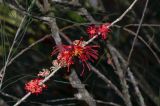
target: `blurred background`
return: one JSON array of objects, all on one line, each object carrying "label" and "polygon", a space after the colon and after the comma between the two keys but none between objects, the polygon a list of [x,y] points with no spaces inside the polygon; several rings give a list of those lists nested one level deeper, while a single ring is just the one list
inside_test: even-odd
[{"label": "blurred background", "polygon": [[[89,40],[86,31],[88,25],[92,24],[80,10],[80,9],[85,8],[88,12],[97,22],[104,23],[111,23],[116,19],[129,7],[133,0],[59,0],[49,0],[50,6],[44,6],[46,11],[41,10],[41,5],[45,1],[40,0],[34,4],[30,3],[34,0],[0,0],[0,69],[4,67],[10,49],[14,40],[15,43],[9,59],[9,64],[6,69],[5,75],[0,92],[0,102],[1,106],[11,106],[20,98],[27,93],[24,89],[25,83],[32,79],[36,78],[39,71],[40,71],[44,68],[49,68],[52,64],[52,60],[56,58],[56,56],[51,57],[51,52],[55,46],[55,42],[51,35],[51,27],[45,19],[45,17],[50,17],[56,19],[57,26],[62,33],[61,39],[64,44],[69,44],[66,39],[67,38],[71,40],[79,39],[83,36],[84,40]],[[146,106],[160,106],[160,62],[158,62],[160,57],[160,4],[160,0],[150,0],[147,7],[142,25],[140,30],[138,39],[135,44],[134,50],[131,58],[130,65],[132,72],[136,79],[139,88],[143,96]],[[69,81],[69,74],[71,73],[66,72],[67,68],[62,68],[47,82],[48,88],[39,95],[31,95],[26,101],[21,104],[23,106],[89,106],[84,100],[79,100],[74,96],[78,91],[77,89],[73,88]],[[127,59],[140,21],[146,0],[138,0],[132,10],[119,22],[111,28],[111,31],[108,36],[108,39],[113,46],[120,52],[125,59]],[[79,76],[79,78],[84,85],[86,89],[95,100],[97,100],[97,106],[124,106],[123,100],[99,77],[92,71],[86,70],[83,76]],[[113,67],[108,61],[108,50],[106,46],[106,42],[102,40],[96,40],[91,44],[96,44],[101,46],[99,53],[99,60],[91,64],[97,68],[97,69],[121,90],[120,82]],[[136,97],[134,89],[127,76],[126,77],[129,87],[129,91],[133,105],[134,106],[140,106],[136,100]],[[78,75],[81,73],[82,67],[81,62],[76,62],[78,63],[71,68],[75,68]],[[14,39],[17,31],[21,27],[21,28],[16,39]],[[19,55],[23,50],[27,50],[25,52]],[[22,25],[19,24],[25,19]],[[1,74],[0,78],[4,77]]]}]

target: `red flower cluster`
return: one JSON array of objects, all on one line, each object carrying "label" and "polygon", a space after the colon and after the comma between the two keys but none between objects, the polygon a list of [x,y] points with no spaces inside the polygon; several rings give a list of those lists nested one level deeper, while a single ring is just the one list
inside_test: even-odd
[{"label": "red flower cluster", "polygon": [[69,71],[70,65],[74,64],[74,60],[73,59],[74,57],[78,57],[78,58],[82,63],[83,67],[83,71],[82,71],[81,75],[83,74],[85,65],[89,68],[87,69],[90,69],[89,66],[86,61],[91,60],[92,62],[97,59],[98,59],[98,50],[94,50],[100,46],[95,45],[93,46],[85,46],[85,42],[81,40],[75,40],[72,45],[63,45],[63,47],[62,51],[59,52],[58,49],[57,47],[55,48],[51,54],[52,56],[58,52],[60,53],[58,54],[57,58],[57,62],[62,66],[64,67],[66,66],[68,67],[68,71]]},{"label": "red flower cluster", "polygon": [[107,23],[105,24],[103,24],[99,26],[91,25],[87,28],[87,33],[88,33],[90,38],[91,38],[96,35],[98,35],[102,37],[103,40],[104,38],[104,41],[107,37],[109,31],[110,33],[109,25],[111,24]]},{"label": "red flower cluster", "polygon": [[68,72],[69,70],[70,65],[74,64],[73,60],[72,59],[72,54],[71,49],[72,51],[72,46],[68,45],[70,46],[64,45],[62,45],[62,47],[61,52],[56,45],[56,47],[55,47],[51,54],[51,56],[52,56],[59,52],[58,56],[57,57],[57,61],[56,59],[53,63],[54,66],[58,66],[65,67],[67,66],[68,68]]},{"label": "red flower cluster", "polygon": [[91,38],[97,34],[98,34],[97,31],[97,27],[93,24],[89,26],[88,25],[87,32],[88,33],[90,38]]},{"label": "red flower cluster", "polygon": [[[77,57],[82,64],[83,68],[81,75],[83,75],[85,65],[90,71],[90,67],[88,63],[86,62],[89,61],[89,60],[93,62],[98,59],[98,50],[95,50],[100,47],[96,45],[91,46],[87,46],[88,43],[87,43],[81,39],[82,40],[76,40],[70,45],[61,45],[54,47],[54,49],[51,54],[51,56],[56,55],[54,54],[58,53],[57,59],[52,62],[53,66],[51,67],[51,71],[47,69],[44,69],[37,74],[37,76],[43,77],[47,77],[51,72],[52,71],[56,68],[63,67],[68,67],[68,70],[66,71],[69,71],[71,65],[74,64],[74,57]],[[101,36],[101,38],[105,40],[107,37],[108,32],[110,32],[109,26],[111,25],[107,23],[106,24],[98,25],[100,26],[91,25],[87,28],[87,32],[91,38],[95,36]],[[41,78],[37,78],[35,79],[34,79],[25,84],[25,89],[26,91],[36,95],[42,93],[43,89],[47,88],[48,87],[44,84],[42,84],[40,83],[44,80]],[[60,46],[60,51],[59,49]]]},{"label": "red flower cluster", "polygon": [[32,94],[36,94],[37,95],[41,93],[43,92],[41,91],[45,88],[47,88],[47,86],[45,84],[39,85],[40,83],[43,79],[37,78],[35,79],[34,79],[25,84],[25,89],[27,92],[31,92]]}]

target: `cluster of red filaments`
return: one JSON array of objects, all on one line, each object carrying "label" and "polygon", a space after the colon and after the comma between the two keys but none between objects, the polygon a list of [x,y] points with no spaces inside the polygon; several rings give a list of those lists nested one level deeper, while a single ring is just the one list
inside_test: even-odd
[{"label": "cluster of red filaments", "polygon": [[43,92],[41,91],[46,88],[48,87],[44,84],[40,84],[42,85],[39,84],[43,81],[43,79],[37,78],[35,79],[34,79],[25,84],[25,89],[27,92],[31,92],[32,94],[36,94],[37,95]]},{"label": "cluster of red filaments", "polygon": [[82,76],[84,72],[84,68],[86,65],[88,69],[90,69],[88,64],[87,61],[89,60],[93,62],[94,60],[98,59],[98,50],[95,50],[100,46],[95,45],[91,46],[85,46],[85,41],[81,40],[76,40],[74,41],[73,41],[72,45],[62,45],[62,50],[59,52],[59,50],[56,46],[55,48],[51,54],[52,56],[56,54],[58,51],[57,61],[61,67],[66,67],[66,66],[68,67],[68,71],[69,71],[70,65],[74,64],[74,59],[72,58],[76,57],[81,61],[83,66],[83,70],[81,74]]},{"label": "cluster of red filaments", "polygon": [[[53,68],[53,71],[55,67],[68,67],[68,70],[66,71],[69,71],[71,65],[75,63],[74,61],[74,57],[77,57],[82,64],[83,68],[81,75],[83,75],[84,71],[84,67],[87,67],[90,71],[90,67],[87,61],[91,61],[93,62],[98,59],[98,50],[96,50],[100,47],[96,45],[88,46],[87,47],[86,42],[81,39],[82,40],[76,40],[70,45],[61,45],[61,49],[59,49],[59,46],[54,47],[54,49],[51,54],[52,56],[58,53],[57,59],[53,61],[53,67],[51,67],[51,71]],[[98,25],[100,26],[90,25],[87,29],[87,33],[88,33],[90,38],[94,37],[95,36],[99,36],[103,39],[105,40],[107,37],[109,31],[110,33],[110,29],[109,28],[110,24],[106,23],[107,24]],[[37,78],[35,79],[34,79],[25,84],[25,89],[27,92],[31,92],[33,94],[37,94],[35,95],[42,93],[42,90],[48,87],[44,84],[39,84],[44,80],[41,78]],[[42,69],[37,75],[37,76],[42,77],[46,77],[50,74],[50,70],[46,69]]]},{"label": "cluster of red filaments", "polygon": [[108,23],[107,23],[97,26],[93,24],[88,27],[87,29],[87,33],[88,33],[90,38],[91,38],[97,35],[97,36],[101,36],[101,37],[104,41],[107,37],[109,31],[110,32],[109,26],[111,25]]}]

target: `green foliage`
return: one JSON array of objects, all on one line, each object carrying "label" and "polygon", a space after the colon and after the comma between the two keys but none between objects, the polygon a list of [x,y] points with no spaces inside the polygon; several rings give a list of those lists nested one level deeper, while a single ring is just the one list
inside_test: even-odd
[{"label": "green foliage", "polygon": [[75,11],[69,11],[67,14],[70,19],[76,22],[82,23],[86,20],[81,16]]}]

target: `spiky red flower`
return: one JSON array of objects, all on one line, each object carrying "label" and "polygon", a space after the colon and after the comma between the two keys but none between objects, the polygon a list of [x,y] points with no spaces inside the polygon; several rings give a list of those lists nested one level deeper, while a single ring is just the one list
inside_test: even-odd
[{"label": "spiky red flower", "polygon": [[85,46],[85,42],[81,40],[75,40],[73,43],[73,48],[74,48],[73,52],[73,56],[77,56],[82,63],[83,67],[83,70],[81,74],[82,76],[84,72],[84,70],[85,64],[90,71],[90,68],[87,62],[88,60],[92,60],[90,61],[94,62],[94,60],[98,59],[98,50],[94,50],[100,46],[93,45],[95,46]]},{"label": "spiky red flower", "polygon": [[64,50],[59,53],[57,57],[57,60],[62,67],[63,67],[67,66],[68,68],[67,72],[68,70],[69,72],[70,65],[74,64],[72,57],[72,53],[70,49],[65,49],[68,48],[69,47],[71,46],[63,46],[66,47]]},{"label": "spiky red flower", "polygon": [[55,55],[57,52],[58,54],[56,62],[55,60],[53,64],[55,65],[55,63],[60,66],[62,67],[66,67],[67,65],[68,69],[67,71],[69,71],[70,65],[74,64],[72,57],[72,46],[70,45],[61,45],[62,49],[60,51],[57,46],[55,47],[54,48],[54,49],[51,54],[51,56]]},{"label": "spiky red flower", "polygon": [[[68,67],[68,71],[69,71],[70,65],[74,64],[74,60],[73,59],[74,57],[78,57],[78,59],[82,62],[83,68],[82,75],[84,71],[84,68],[85,64],[88,68],[89,69],[90,69],[89,66],[86,61],[91,60],[93,63],[94,59],[98,59],[98,51],[96,50],[94,50],[100,46],[85,46],[85,42],[81,40],[75,40],[72,45],[63,45],[63,47],[62,51],[60,51],[57,57],[56,63],[57,61],[59,65],[60,63],[60,65],[65,67],[66,66]],[[56,47],[54,51],[53,49],[52,55],[58,52],[58,50]]]},{"label": "spiky red flower", "polygon": [[88,33],[90,38],[91,38],[97,34],[97,27],[93,24],[89,26],[88,25],[87,32]]},{"label": "spiky red flower", "polygon": [[25,84],[25,89],[27,92],[31,92],[32,94],[36,94],[37,95],[41,93],[43,92],[41,91],[45,88],[46,88],[48,87],[44,84],[41,84],[40,86],[40,82],[44,79],[37,78],[35,79],[34,79]]},{"label": "spiky red flower", "polygon": [[107,38],[108,32],[110,32],[109,26],[110,24],[109,23],[105,23],[105,24],[100,25],[97,30],[99,35],[103,38],[101,39],[105,39],[104,40]]}]

